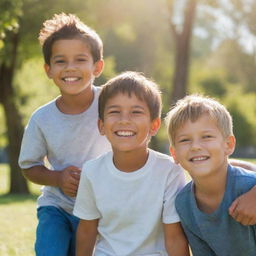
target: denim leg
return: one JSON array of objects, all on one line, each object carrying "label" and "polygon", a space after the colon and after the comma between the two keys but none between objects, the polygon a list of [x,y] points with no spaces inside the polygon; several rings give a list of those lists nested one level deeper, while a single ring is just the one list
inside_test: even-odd
[{"label": "denim leg", "polygon": [[71,224],[72,230],[72,235],[70,243],[69,254],[69,256],[75,256],[75,252],[76,240],[76,233],[79,222],[79,218],[78,218],[74,216],[69,215],[69,219]]},{"label": "denim leg", "polygon": [[35,247],[36,253],[37,256],[72,256],[68,253],[69,251],[70,243],[72,235],[72,230],[70,227],[70,223],[68,217],[67,219],[68,214],[62,210],[52,206],[45,206],[38,209],[38,218],[39,222],[36,235],[37,235]]}]

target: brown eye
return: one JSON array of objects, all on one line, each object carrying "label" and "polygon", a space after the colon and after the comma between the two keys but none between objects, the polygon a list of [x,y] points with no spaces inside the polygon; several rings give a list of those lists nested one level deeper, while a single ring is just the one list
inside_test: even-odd
[{"label": "brown eye", "polygon": [[56,60],[55,62],[56,64],[60,63],[64,63],[66,61],[62,60]]},{"label": "brown eye", "polygon": [[84,62],[88,60],[84,59],[81,58],[76,61],[80,62]]},{"label": "brown eye", "polygon": [[181,143],[188,142],[190,140],[188,139],[182,139],[177,142]]}]

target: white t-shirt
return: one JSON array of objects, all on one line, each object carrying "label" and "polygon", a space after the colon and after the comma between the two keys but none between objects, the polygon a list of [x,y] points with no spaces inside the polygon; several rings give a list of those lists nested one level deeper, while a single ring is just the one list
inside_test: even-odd
[{"label": "white t-shirt", "polygon": [[[19,159],[19,166],[23,169],[38,165],[44,165],[44,158],[47,157],[53,171],[60,170],[72,165],[81,168],[84,162],[111,150],[111,146],[105,137],[100,135],[97,125],[98,115],[98,98],[100,91],[100,87],[93,87],[94,93],[94,99],[90,107],[82,113],[73,115],[63,113],[56,107],[56,99],[39,108],[33,113],[24,133],[21,148]],[[61,208],[72,214],[75,198],[67,197],[58,187],[45,186],[42,191],[42,195],[38,198],[38,206],[53,206]]]},{"label": "white t-shirt", "polygon": [[185,185],[185,179],[183,170],[177,165],[174,164],[172,158],[166,155],[150,150],[148,159],[145,165],[140,169],[130,173],[122,172],[115,167],[112,160],[113,156],[111,151],[96,159],[86,162],[83,167],[76,201],[73,214],[82,219],[90,220],[93,219],[99,219],[98,229],[99,235],[95,250],[95,256],[112,255],[118,256],[153,255],[167,255],[164,244],[163,229],[163,223],[175,223],[180,221],[174,205],[175,198],[180,189]]}]

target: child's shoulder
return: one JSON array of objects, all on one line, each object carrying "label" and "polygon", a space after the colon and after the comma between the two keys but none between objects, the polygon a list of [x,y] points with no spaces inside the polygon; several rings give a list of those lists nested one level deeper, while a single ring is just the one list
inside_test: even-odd
[{"label": "child's shoulder", "polygon": [[180,191],[177,196],[178,197],[180,198],[178,199],[183,199],[183,200],[188,197],[192,192],[193,194],[193,181],[191,181],[187,183]]},{"label": "child's shoulder", "polygon": [[190,204],[191,200],[193,196],[193,182],[191,181],[185,185],[179,192],[176,197],[175,201],[175,205],[178,212],[183,211],[184,207],[186,207],[187,208]]},{"label": "child's shoulder", "polygon": [[82,168],[82,172],[85,173],[85,171],[87,176],[94,175],[98,176],[97,172],[99,172],[102,168],[102,166],[106,167],[106,165],[109,161],[113,161],[112,160],[113,153],[111,151],[104,153],[97,157],[89,160],[84,163]]},{"label": "child's shoulder", "polygon": [[234,176],[247,178],[251,179],[255,179],[256,177],[256,172],[249,170],[246,169],[241,167],[229,165],[228,170],[229,168],[229,171],[233,173]]},{"label": "child's shoulder", "polygon": [[161,152],[150,149],[150,154],[151,154],[155,157],[156,161],[170,162],[174,164],[174,161],[172,157],[166,154],[162,153]]},{"label": "child's shoulder", "polygon": [[233,177],[234,183],[238,190],[243,190],[242,192],[246,191],[255,185],[256,185],[256,172],[250,171],[240,167],[236,167],[229,165],[228,170],[230,176]]},{"label": "child's shoulder", "polygon": [[166,154],[150,149],[150,152],[151,158],[155,159],[153,160],[156,166],[163,171],[171,172],[175,172],[179,173],[184,170],[181,167],[175,163],[172,157]]},{"label": "child's shoulder", "polygon": [[56,104],[56,98],[52,100],[39,107],[32,113],[32,117],[36,118],[37,117],[43,116],[47,114],[51,113],[51,114],[55,112],[55,109],[57,109]]}]

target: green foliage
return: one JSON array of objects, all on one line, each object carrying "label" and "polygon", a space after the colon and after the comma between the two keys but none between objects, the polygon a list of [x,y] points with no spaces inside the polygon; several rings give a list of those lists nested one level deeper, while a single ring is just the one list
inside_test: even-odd
[{"label": "green foliage", "polygon": [[3,47],[4,46],[3,41],[6,35],[6,31],[11,31],[18,28],[19,26],[18,22],[18,18],[21,14],[21,12],[22,0],[1,0],[0,3],[0,52]]},{"label": "green foliage", "polygon": [[[245,92],[244,84],[239,84],[235,78],[234,81],[230,82],[229,76],[224,69],[218,68],[212,69],[213,65],[212,60],[208,60],[207,65],[202,66],[200,61],[194,65],[192,69],[190,83],[191,81],[190,92],[193,93],[201,93],[215,98],[227,107],[233,117],[234,131],[237,141],[237,146],[245,146],[252,145],[256,146],[256,138],[255,134],[256,128],[256,104],[255,106],[256,98],[256,94],[251,92]],[[217,60],[215,58],[214,62]]]},{"label": "green foliage", "polygon": [[117,74],[116,71],[116,62],[114,56],[109,56],[105,58],[104,59],[104,68],[103,72],[100,77],[96,79],[95,84],[97,85],[101,85],[105,83],[108,80],[113,77]]},{"label": "green foliage", "polygon": [[245,51],[238,43],[238,41],[232,40],[224,40],[216,51],[212,59],[212,66],[216,68],[216,67],[221,68],[226,71],[226,77],[228,81],[233,82],[237,82],[243,84],[244,90],[246,92],[256,92],[256,78],[255,76],[256,62],[254,54],[250,54]]},{"label": "green foliage", "polygon": [[22,114],[23,118],[24,124],[26,124],[30,115],[35,109],[53,99],[59,94],[59,89],[55,86],[51,80],[49,80],[44,71],[43,65],[43,61],[41,57],[37,58],[32,58],[24,62],[21,68],[17,73],[15,79],[15,83],[17,92],[19,96],[17,100],[17,104]]},{"label": "green foliage", "polygon": [[227,92],[227,87],[226,89],[227,84],[224,71],[220,69],[218,69],[212,70],[211,67],[207,67],[207,66],[202,67],[202,66],[201,62],[196,63],[191,70],[191,81],[190,92],[194,93],[198,92],[199,93],[205,94],[212,97],[218,97],[220,98],[224,96]]},{"label": "green foliage", "polygon": [[248,93],[242,93],[241,87],[235,86],[230,85],[227,96],[225,97],[224,102],[231,114],[233,118],[234,131],[237,141],[237,146],[243,146],[252,145],[256,146],[256,139],[255,135],[256,127],[256,121],[255,117],[256,113],[256,104],[255,106],[256,98],[256,94]]},{"label": "green foliage", "polygon": [[222,96],[226,93],[226,89],[224,85],[218,78],[212,76],[208,78],[204,80],[203,79],[200,83],[200,86],[206,91],[209,96],[213,96],[213,97],[217,96],[221,97]]},{"label": "green foliage", "polygon": [[111,56],[113,55],[116,61],[116,69],[118,73],[125,70],[135,70],[143,72],[152,77],[156,63],[161,62],[162,56],[157,55],[158,49],[163,48],[166,52],[170,47],[169,27],[166,21],[167,15],[164,11],[165,4],[161,1],[147,0],[135,1],[137,0],[126,1],[108,0],[106,5],[106,1],[97,1],[98,3],[94,12],[95,16],[98,20],[99,31],[103,38],[105,50],[105,56]]}]

